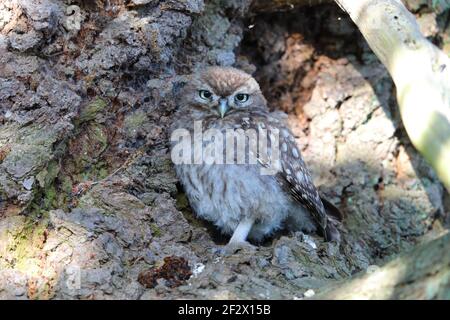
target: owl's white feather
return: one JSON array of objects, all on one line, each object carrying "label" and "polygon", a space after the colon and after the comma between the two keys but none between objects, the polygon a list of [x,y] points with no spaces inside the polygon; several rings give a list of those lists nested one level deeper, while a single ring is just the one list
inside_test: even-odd
[{"label": "owl's white feather", "polygon": [[[319,229],[326,235],[339,235],[333,224],[328,227],[334,232],[326,232],[328,218],[320,197],[314,185],[292,134],[283,122],[279,113],[270,113],[258,84],[251,76],[242,71],[232,68],[224,68],[214,67],[193,75],[191,82],[186,85],[179,99],[179,109],[171,130],[183,128],[193,133],[195,121],[202,121],[204,130],[214,128],[225,134],[226,129],[245,129],[263,126],[269,130],[280,130],[281,170],[275,175],[261,175],[264,158],[254,164],[175,164],[176,173],[183,186],[192,208],[198,216],[214,223],[223,233],[231,235],[232,242],[245,241],[247,237],[259,242],[266,236],[283,227],[310,233]],[[191,151],[195,151],[193,144]]]}]

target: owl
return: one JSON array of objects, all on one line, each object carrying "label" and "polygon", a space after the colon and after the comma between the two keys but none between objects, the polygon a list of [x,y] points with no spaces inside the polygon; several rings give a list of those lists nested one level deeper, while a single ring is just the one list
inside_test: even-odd
[{"label": "owl", "polygon": [[[180,135],[187,140],[183,161],[173,161],[177,176],[183,187],[190,204],[197,216],[213,223],[225,234],[231,236],[227,248],[238,248],[249,244],[248,239],[257,244],[281,228],[308,233],[318,232],[328,241],[339,241],[340,237],[337,226],[340,213],[331,203],[320,197],[291,132],[281,112],[270,112],[265,99],[256,80],[246,72],[230,67],[209,67],[190,76],[187,82],[178,95],[175,119],[171,127],[172,161],[176,152],[180,152]],[[222,159],[231,154],[228,158],[235,161],[239,150],[221,150],[225,145],[217,142],[225,140],[230,132],[237,131],[241,132],[252,129],[256,132],[262,132],[268,142],[264,153],[258,148],[250,148],[251,139],[246,139],[244,151],[250,151],[257,162],[249,162],[250,155],[245,156],[246,162],[223,161],[209,162],[203,161],[202,153],[213,143],[212,139],[197,141],[203,131],[214,130],[217,144],[213,149]],[[273,159],[277,158],[275,169],[269,174],[261,172]],[[173,138],[175,132],[184,133]],[[277,145],[277,152],[273,151]]]}]

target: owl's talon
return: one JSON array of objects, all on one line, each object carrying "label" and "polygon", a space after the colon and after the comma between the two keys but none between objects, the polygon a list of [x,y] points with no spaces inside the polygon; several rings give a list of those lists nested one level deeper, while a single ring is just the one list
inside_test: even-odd
[{"label": "owl's talon", "polygon": [[239,252],[239,251],[243,251],[253,253],[257,250],[257,247],[253,245],[246,241],[242,241],[244,242],[231,242],[222,248],[219,254],[223,256],[228,256],[233,255]]},{"label": "owl's talon", "polygon": [[215,247],[211,248],[211,250],[212,254],[220,256],[223,256],[225,251],[225,248],[226,246],[222,247]]}]

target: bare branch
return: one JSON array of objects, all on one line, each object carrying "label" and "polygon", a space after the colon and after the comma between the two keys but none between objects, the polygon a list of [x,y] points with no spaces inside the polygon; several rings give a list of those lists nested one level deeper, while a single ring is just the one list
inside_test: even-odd
[{"label": "bare branch", "polygon": [[358,27],[374,52],[389,71],[397,88],[397,98],[402,119],[407,132],[413,144],[434,168],[443,184],[450,190],[450,60],[447,55],[427,40],[421,33],[418,25],[414,17],[399,0],[335,0],[347,12]]}]

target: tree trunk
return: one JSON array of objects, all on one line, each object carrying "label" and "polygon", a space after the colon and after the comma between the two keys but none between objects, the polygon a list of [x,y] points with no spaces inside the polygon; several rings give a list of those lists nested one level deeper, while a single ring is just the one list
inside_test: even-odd
[{"label": "tree trunk", "polygon": [[315,299],[430,299],[450,299],[450,234],[447,235],[419,246],[413,250],[404,254],[385,265],[380,268],[374,267],[367,273],[356,277],[352,280],[348,280],[325,290],[315,297]]},{"label": "tree trunk", "polygon": [[[202,298],[283,299],[301,298],[311,289],[319,293],[338,281],[352,281],[351,276],[375,264],[381,264],[418,243],[430,241],[440,235],[448,225],[449,212],[444,203],[445,192],[435,173],[410,144],[397,113],[391,77],[365,43],[358,30],[336,5],[309,6],[312,1],[291,1],[305,6],[278,14],[282,0],[273,6],[267,1],[171,1],[125,0],[99,1],[8,0],[0,3],[0,298],[19,299],[154,299]],[[190,208],[174,174],[167,146],[169,128],[176,106],[174,95],[187,79],[186,75],[206,65],[236,66],[254,74],[272,109],[285,111],[307,164],[321,193],[341,209],[345,216],[340,244],[326,243],[316,234],[276,234],[254,253],[240,252],[230,257],[218,257],[214,249],[227,241],[212,225],[197,218]],[[174,275],[173,279],[158,275],[162,265]],[[442,28],[435,35],[446,35]],[[433,13],[430,20],[441,19]]]},{"label": "tree trunk", "polygon": [[446,188],[450,193],[450,60],[448,56],[431,43],[421,34],[420,29],[414,17],[404,6],[400,0],[389,0],[385,1],[371,0],[335,0],[347,12],[358,27],[372,49],[391,74],[397,88],[397,98],[403,122],[410,138],[414,145],[434,168]]}]

